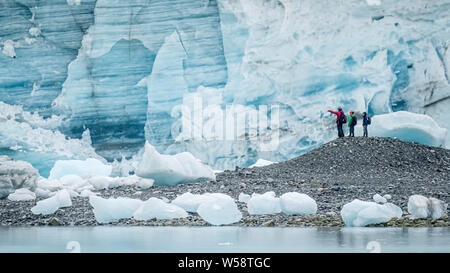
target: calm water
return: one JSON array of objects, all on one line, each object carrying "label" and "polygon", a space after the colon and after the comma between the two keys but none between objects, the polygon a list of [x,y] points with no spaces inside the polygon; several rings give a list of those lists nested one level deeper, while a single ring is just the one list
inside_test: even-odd
[{"label": "calm water", "polygon": [[0,252],[151,252],[450,252],[450,228],[251,228],[229,227],[203,227],[199,228],[189,227],[33,227],[31,228],[0,228]]}]

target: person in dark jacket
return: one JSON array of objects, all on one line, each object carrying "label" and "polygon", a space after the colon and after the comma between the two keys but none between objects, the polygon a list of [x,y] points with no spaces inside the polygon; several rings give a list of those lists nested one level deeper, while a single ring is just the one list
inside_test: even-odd
[{"label": "person in dark jacket", "polygon": [[332,113],[337,115],[337,119],[336,121],[337,125],[338,135],[339,138],[344,137],[343,127],[342,127],[343,125],[340,120],[341,119],[341,115],[345,114],[344,113],[341,107],[339,107],[337,113],[336,111],[328,110],[328,112]]},{"label": "person in dark jacket", "polygon": [[354,127],[355,127],[357,123],[357,119],[353,111],[350,112],[349,120],[348,125],[349,123],[349,137],[354,137]]},{"label": "person in dark jacket", "polygon": [[364,137],[368,137],[368,131],[367,126],[371,124],[371,120],[368,116],[366,112],[363,112],[362,117],[363,115],[363,135]]}]

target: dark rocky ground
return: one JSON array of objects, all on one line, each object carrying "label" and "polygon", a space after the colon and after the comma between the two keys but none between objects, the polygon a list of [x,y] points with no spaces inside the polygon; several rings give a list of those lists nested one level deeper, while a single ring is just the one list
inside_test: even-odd
[{"label": "dark rocky ground", "polygon": [[[450,150],[413,143],[407,143],[399,140],[386,138],[367,138],[355,137],[335,140],[292,160],[264,167],[248,169],[238,168],[234,171],[226,171],[217,175],[217,182],[192,183],[168,187],[155,186],[145,191],[138,191],[132,187],[124,187],[100,191],[101,197],[130,197],[145,200],[151,197],[167,198],[172,201],[177,195],[189,191],[193,193],[218,192],[228,194],[237,199],[240,192],[250,194],[254,192],[261,193],[274,190],[277,196],[290,191],[305,193],[315,199],[318,205],[318,214],[313,216],[289,216],[281,213],[276,215],[251,216],[247,213],[245,204],[238,203],[244,216],[240,222],[233,225],[246,226],[344,226],[339,214],[341,207],[356,198],[363,200],[371,200],[374,194],[390,194],[392,198],[391,202],[401,207],[404,211],[404,216],[400,219],[395,219],[379,226],[450,226],[449,217],[438,220],[410,220],[407,211],[408,197],[413,194],[419,194],[429,197],[434,197],[450,203]],[[36,202],[13,202],[6,200],[0,200],[0,225],[97,225],[88,198],[74,198],[72,207],[58,210],[53,216],[33,216],[30,209]],[[173,226],[182,225],[202,226],[209,225],[194,213],[187,218],[164,221],[160,220],[143,221],[123,220],[110,225],[143,225],[156,226],[169,225]]]}]

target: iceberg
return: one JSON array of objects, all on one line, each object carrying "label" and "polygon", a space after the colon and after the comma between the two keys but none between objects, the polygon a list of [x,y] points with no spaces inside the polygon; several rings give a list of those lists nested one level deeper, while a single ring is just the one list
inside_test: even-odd
[{"label": "iceberg", "polygon": [[28,189],[26,188],[22,188],[14,191],[14,193],[13,193],[8,196],[8,200],[13,201],[28,201],[35,200],[36,198],[36,194]]},{"label": "iceberg", "polygon": [[197,210],[198,215],[207,222],[212,225],[227,225],[235,223],[240,221],[242,217],[242,214],[239,210],[235,202],[232,198],[224,194],[215,193],[207,195],[213,198],[201,203]]},{"label": "iceberg", "polygon": [[184,218],[188,216],[188,214],[185,210],[180,207],[176,205],[167,203],[160,199],[152,197],[146,201],[134,212],[133,217],[137,220],[145,221],[149,220],[153,218],[164,220],[168,220],[176,218]]},{"label": "iceberg", "polygon": [[439,219],[446,215],[448,205],[444,202],[435,198],[428,198],[424,196],[420,195],[411,195],[408,200],[408,211],[410,214],[412,219],[418,218],[425,219],[430,218],[435,219]]},{"label": "iceberg", "polygon": [[382,205],[374,202],[363,201],[356,199],[351,202],[343,206],[340,213],[343,220],[346,226],[355,227],[362,227],[366,226],[370,224],[376,224],[383,223],[387,222],[393,218],[399,218],[402,216],[402,212],[401,208],[391,203],[387,203]]},{"label": "iceberg", "polygon": [[57,179],[69,174],[81,176],[86,175],[99,175],[108,176],[111,174],[112,166],[103,164],[100,160],[93,158],[89,158],[85,160],[57,160],[53,168],[51,169],[49,179]]},{"label": "iceberg", "polygon": [[199,206],[204,202],[205,202],[212,199],[213,197],[203,194],[202,195],[198,194],[193,194],[189,192],[186,192],[181,195],[177,196],[171,203],[178,206],[182,208],[188,212],[192,212],[193,213],[197,212]]},{"label": "iceberg", "polygon": [[275,197],[275,193],[272,191],[262,194],[258,194],[254,193],[251,197],[247,204],[249,214],[253,215],[268,214],[274,214],[279,213],[281,212],[280,199]]},{"label": "iceberg", "polygon": [[147,142],[145,145],[145,151],[142,160],[139,164],[135,174],[141,177],[154,179],[157,185],[174,185],[193,181],[204,180],[215,180],[215,174],[211,168],[203,164],[189,153],[186,152],[174,155],[163,155],[158,153],[154,147]]},{"label": "iceberg", "polygon": [[89,202],[93,209],[94,215],[97,222],[102,223],[109,223],[117,221],[121,219],[127,219],[132,218],[134,213],[140,208],[144,201],[138,199],[134,199],[122,197],[105,199],[94,195],[89,195]]},{"label": "iceberg", "polygon": [[248,202],[251,198],[251,196],[247,194],[241,192],[238,197],[238,201],[244,203],[248,203]]},{"label": "iceberg", "polygon": [[60,208],[68,207],[72,206],[71,198],[70,195],[69,191],[68,191],[64,189],[59,191],[53,196],[51,197],[37,202],[36,206],[32,207],[31,210],[33,214],[41,214],[45,215],[52,214],[58,210]]},{"label": "iceberg", "polygon": [[294,215],[302,215],[315,214],[317,211],[317,205],[314,199],[305,194],[294,192],[289,192],[284,194],[280,198],[280,205],[281,209],[285,214]]},{"label": "iceberg", "polygon": [[39,177],[38,171],[34,168],[28,162],[22,161],[15,161],[8,157],[4,156],[0,156],[0,199],[7,197],[11,193],[13,193],[16,189],[25,188],[34,191],[36,187]]},{"label": "iceberg", "polygon": [[383,204],[387,202],[387,198],[385,198],[385,197],[378,194],[375,194],[373,197],[373,199],[376,203]]},{"label": "iceberg", "polygon": [[437,122],[427,115],[417,114],[404,111],[399,111],[387,114],[379,115],[372,117],[372,123],[369,130],[371,135],[382,137],[395,137],[404,141],[415,142],[432,146],[445,146],[447,134],[448,130],[439,126]]}]

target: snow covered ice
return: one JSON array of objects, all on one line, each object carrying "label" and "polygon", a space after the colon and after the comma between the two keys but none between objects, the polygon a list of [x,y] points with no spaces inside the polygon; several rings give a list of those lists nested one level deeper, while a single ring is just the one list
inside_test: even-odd
[{"label": "snow covered ice", "polygon": [[58,210],[60,208],[68,207],[72,206],[72,202],[71,199],[70,194],[66,189],[58,191],[54,196],[37,202],[36,206],[32,207],[31,210],[33,214],[41,214],[45,215],[52,214]]},{"label": "snow covered ice", "polygon": [[57,160],[53,168],[51,169],[49,179],[57,179],[69,174],[81,176],[86,175],[100,175],[109,176],[111,173],[112,167],[104,164],[100,161],[94,158],[89,158],[85,160]]},{"label": "snow covered ice", "polygon": [[167,203],[162,200],[157,198],[152,197],[146,201],[137,209],[133,215],[133,217],[137,220],[147,221],[153,218],[164,220],[168,220],[176,218],[184,218],[188,216],[187,212],[179,206],[172,204]]},{"label": "snow covered ice", "polygon": [[275,197],[275,193],[272,191],[261,194],[254,193],[251,197],[247,204],[249,214],[253,215],[266,214],[273,214],[280,213],[281,211],[280,202],[280,198]]},{"label": "snow covered ice", "polygon": [[28,201],[35,200],[36,198],[36,194],[28,189],[24,188],[22,188],[14,191],[14,193],[10,194],[8,197],[9,200],[14,201]]},{"label": "snow covered ice", "polygon": [[411,218],[416,218],[427,219],[425,218],[439,219],[446,215],[447,207],[448,205],[444,202],[435,198],[428,198],[424,196],[420,195],[411,195],[408,200],[408,211],[411,215]]},{"label": "snow covered ice", "polygon": [[387,222],[393,218],[400,218],[402,215],[402,209],[392,203],[378,204],[374,202],[363,201],[356,199],[351,202],[344,205],[340,213],[343,220],[346,226],[364,227],[370,224],[376,224],[383,223]]},{"label": "snow covered ice", "polygon": [[215,175],[212,169],[200,162],[189,153],[186,152],[174,155],[163,155],[158,153],[154,147],[147,142],[145,145],[145,150],[142,161],[139,164],[136,174],[141,177],[154,179],[157,185],[171,185],[200,180],[215,180]]},{"label": "snow covered ice", "polygon": [[249,168],[260,167],[266,166],[276,163],[268,160],[260,159],[258,159],[255,163],[249,166]]},{"label": "snow covered ice", "polygon": [[317,205],[314,199],[305,194],[294,192],[289,192],[284,194],[280,198],[280,203],[281,209],[285,214],[296,215],[302,215],[315,214],[317,211]]},{"label": "snow covered ice", "polygon": [[212,225],[225,225],[234,223],[239,222],[242,217],[242,214],[239,210],[234,200],[230,197],[224,194],[217,193],[209,194],[211,199],[201,203],[197,210],[197,212],[201,218]]}]

